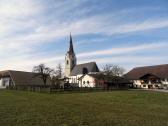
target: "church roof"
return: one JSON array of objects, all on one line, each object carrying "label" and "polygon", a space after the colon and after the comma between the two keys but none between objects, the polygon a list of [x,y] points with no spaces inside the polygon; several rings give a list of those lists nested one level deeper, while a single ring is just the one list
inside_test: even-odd
[{"label": "church roof", "polygon": [[94,62],[88,62],[90,63],[79,64],[75,66],[72,70],[70,75],[73,76],[80,75],[78,74],[83,74],[83,70],[86,69],[87,69],[88,74],[90,72],[99,72],[99,69],[96,63]]},{"label": "church roof", "polygon": [[123,76],[129,79],[135,79],[135,80],[139,79],[143,76],[147,74],[151,74],[156,76],[160,78],[168,78],[168,64],[165,64],[163,65],[150,66],[140,67],[135,68],[130,71],[125,75]]}]

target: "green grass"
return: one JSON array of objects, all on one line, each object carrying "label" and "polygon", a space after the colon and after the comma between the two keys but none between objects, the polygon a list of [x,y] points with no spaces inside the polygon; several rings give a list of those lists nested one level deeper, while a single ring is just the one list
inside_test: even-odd
[{"label": "green grass", "polygon": [[104,92],[82,93],[51,94],[42,93],[38,93],[18,91],[14,91],[0,90],[0,126],[55,126],[168,126],[168,93],[153,92],[141,91],[120,91]]}]

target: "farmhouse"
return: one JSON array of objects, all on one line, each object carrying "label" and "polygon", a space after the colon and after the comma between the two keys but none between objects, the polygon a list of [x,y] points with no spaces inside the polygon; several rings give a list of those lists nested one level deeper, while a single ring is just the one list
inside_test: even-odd
[{"label": "farmhouse", "polygon": [[[32,72],[17,71],[11,70],[7,70],[5,71],[1,71],[0,74],[0,88],[5,88],[11,86],[9,87],[23,86],[21,87],[26,86],[37,86],[44,85],[44,83],[40,77],[35,75],[37,74]],[[51,83],[48,79],[47,84],[48,86]]]},{"label": "farmhouse", "polygon": [[124,77],[132,81],[134,86],[134,87],[139,88],[147,88],[145,89],[154,88],[164,88],[168,89],[168,64],[163,64],[165,65],[148,66],[144,67],[138,67],[133,69],[127,73]]}]

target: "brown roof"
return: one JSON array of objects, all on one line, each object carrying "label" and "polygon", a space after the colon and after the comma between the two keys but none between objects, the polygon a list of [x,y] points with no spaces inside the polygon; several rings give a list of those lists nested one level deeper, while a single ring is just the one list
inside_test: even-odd
[{"label": "brown roof", "polygon": [[[8,70],[6,71],[1,71],[0,73],[2,77],[6,77],[7,76],[11,77],[12,82],[14,83],[12,84],[19,85],[44,85],[43,81],[39,76],[35,76],[36,74],[37,73],[30,72],[18,71]],[[50,84],[49,79],[47,83],[48,84]]]},{"label": "brown roof", "polygon": [[129,79],[134,79],[132,80],[136,79],[135,80],[139,79],[143,76],[147,74],[151,74],[156,76],[160,78],[168,78],[168,64],[164,64],[164,65],[148,66],[142,67],[138,67],[133,69],[123,76]]}]

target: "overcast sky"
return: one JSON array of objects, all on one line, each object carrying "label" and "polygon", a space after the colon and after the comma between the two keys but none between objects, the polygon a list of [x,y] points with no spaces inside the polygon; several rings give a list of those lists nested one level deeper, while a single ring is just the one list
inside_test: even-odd
[{"label": "overcast sky", "polygon": [[96,61],[100,68],[105,64],[109,63],[121,65],[127,69],[127,71],[134,67],[147,65],[168,64],[168,0],[0,0],[0,70],[4,70],[8,69],[32,71],[32,67],[41,63],[44,63],[51,67],[55,67],[57,63],[64,63],[65,56],[69,43],[69,34],[72,33],[73,41],[78,63],[82,63]]}]

